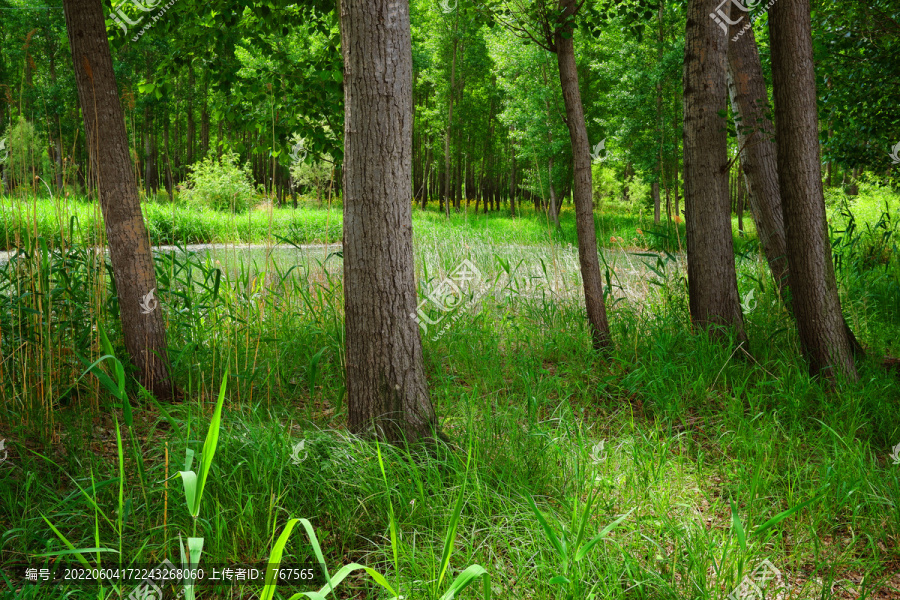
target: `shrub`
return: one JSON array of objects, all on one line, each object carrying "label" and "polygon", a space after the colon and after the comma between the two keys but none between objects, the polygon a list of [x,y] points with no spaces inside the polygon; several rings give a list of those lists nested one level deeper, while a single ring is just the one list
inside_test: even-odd
[{"label": "shrub", "polygon": [[182,196],[188,203],[210,207],[217,210],[231,211],[237,213],[246,212],[252,205],[255,192],[248,164],[242,167],[237,164],[237,154],[230,153],[222,156],[221,160],[208,157],[191,167],[187,185],[183,191]]},{"label": "shrub", "polygon": [[7,184],[11,187],[18,185],[34,186],[34,177],[44,174],[49,166],[48,159],[42,149],[43,143],[33,124],[24,118],[20,116],[15,123],[9,125],[3,137],[4,147],[0,152],[0,159],[8,169]]}]

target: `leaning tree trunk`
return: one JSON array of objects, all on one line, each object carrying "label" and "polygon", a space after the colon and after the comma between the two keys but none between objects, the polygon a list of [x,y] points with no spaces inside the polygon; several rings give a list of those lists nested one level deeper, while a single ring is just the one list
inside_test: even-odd
[{"label": "leaning tree trunk", "polygon": [[727,34],[708,16],[716,10],[718,0],[689,0],[687,19],[684,66],[684,174],[689,296],[690,311],[693,322],[704,328],[731,328],[741,340],[746,339],[738,292],[733,247],[727,165],[727,143],[725,123]]},{"label": "leaning tree trunk", "polygon": [[803,349],[812,373],[832,376],[838,371],[853,379],[857,377],[850,341],[842,314],[828,235],[819,154],[816,89],[812,44],[809,0],[789,0],[775,3],[770,10],[770,30],[777,139],[777,163],[786,235],[786,246],[793,308]]},{"label": "leaning tree trunk", "polygon": [[342,0],[342,25],[345,72],[344,291],[345,298],[346,372],[350,430],[361,434],[373,428],[376,435],[391,442],[426,440],[436,435],[437,424],[425,377],[421,341],[416,320],[417,302],[414,279],[411,215],[412,95],[412,60],[409,6],[406,0]]},{"label": "leaning tree trunk", "polygon": [[64,0],[64,7],[69,41],[72,52],[76,80],[93,175],[96,180],[116,286],[125,346],[140,374],[141,383],[160,399],[170,399],[175,391],[169,377],[165,325],[162,313],[155,298],[157,284],[148,235],[142,216],[137,187],[129,156],[123,111],[119,99],[107,36],[104,14],[100,0]]},{"label": "leaning tree trunk", "polygon": [[[593,211],[591,158],[574,52],[573,19],[569,19],[564,26],[557,28],[554,39],[561,84],[572,148],[574,181],[573,196],[575,207],[580,267],[582,276],[588,320],[590,326],[593,348],[598,349],[609,348],[612,344],[603,294]],[[574,15],[580,5],[576,0],[559,0],[559,8],[565,17]]]},{"label": "leaning tree trunk", "polygon": [[778,288],[783,293],[788,281],[788,268],[786,243],[777,168],[774,128],[769,118],[767,91],[753,29],[744,29],[744,22],[731,27],[728,54],[728,89],[736,124],[738,146],[741,154],[740,164],[745,176],[749,197],[749,202],[755,221],[761,245]]},{"label": "leaning tree trunk", "polygon": [[[744,30],[744,34],[734,38],[743,28],[742,23],[732,27],[728,56],[728,82],[732,108],[735,115],[738,144],[741,149],[741,164],[747,186],[749,202],[762,248],[782,298],[789,300],[789,272],[781,193],[779,187],[774,127],[771,121],[766,86],[753,29]],[[862,356],[865,352],[845,320],[844,329],[855,355]]]}]

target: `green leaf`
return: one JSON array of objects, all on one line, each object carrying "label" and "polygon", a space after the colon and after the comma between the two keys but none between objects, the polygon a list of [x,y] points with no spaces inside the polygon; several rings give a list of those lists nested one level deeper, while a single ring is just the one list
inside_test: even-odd
[{"label": "green leaf", "polygon": [[746,536],[744,528],[736,509],[735,505],[732,499],[729,499],[731,509],[733,524],[740,546],[746,552],[747,549]]},{"label": "green leaf", "polygon": [[476,564],[468,567],[455,579],[446,593],[442,596],[440,600],[452,600],[458,593],[462,591],[476,580],[483,577],[484,584],[483,589],[483,596],[485,600],[489,600],[491,596],[490,580],[490,576],[484,568]]},{"label": "green leaf", "polygon": [[582,560],[587,553],[598,543],[610,533],[614,529],[624,521],[635,509],[633,508],[623,515],[608,525],[576,552],[575,559],[576,562]]},{"label": "green leaf", "polygon": [[90,568],[90,564],[84,557],[82,553],[90,551],[92,552],[109,551],[108,549],[92,548],[94,549],[76,549],[72,543],[42,514],[43,519],[64,544],[70,549],[70,553],[74,555],[79,562],[85,567]]},{"label": "green leaf", "polygon": [[269,556],[263,590],[260,596],[260,600],[272,600],[278,583],[274,580],[282,559],[283,550],[294,527],[299,521],[299,519],[290,519],[276,541]]},{"label": "green leaf", "polygon": [[779,513],[757,528],[753,533],[754,536],[758,535],[770,528],[778,524],[796,512],[813,503],[824,498],[825,493],[814,497],[800,504]]},{"label": "green leaf", "polygon": [[185,498],[188,510],[193,516],[193,507],[195,506],[197,487],[197,475],[192,471],[178,471],[182,479],[185,494]]},{"label": "green leaf", "polygon": [[558,538],[555,532],[536,505],[532,497],[529,494],[528,499],[531,507],[542,527],[546,536],[562,561],[565,566],[567,562],[567,555],[565,547],[561,541]]},{"label": "green leaf", "polygon": [[453,552],[455,541],[457,528],[464,500],[471,456],[471,445],[469,448],[463,485],[454,508],[445,538],[440,567],[440,573],[438,579],[437,586],[440,587],[449,565],[450,558]]},{"label": "green leaf", "polygon": [[205,486],[211,466],[217,445],[221,420],[221,415],[227,383],[228,375],[228,370],[226,370],[221,385],[218,399],[202,451],[200,472],[197,485],[197,492],[191,514],[196,518],[199,514],[200,506]]}]

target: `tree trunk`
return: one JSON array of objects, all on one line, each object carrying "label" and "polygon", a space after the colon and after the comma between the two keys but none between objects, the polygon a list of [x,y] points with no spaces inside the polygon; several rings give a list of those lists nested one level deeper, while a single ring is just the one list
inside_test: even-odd
[{"label": "tree trunk", "polygon": [[459,12],[457,9],[455,25],[453,33],[454,39],[453,46],[451,72],[451,76],[448,94],[448,120],[445,132],[444,149],[445,166],[444,175],[444,196],[446,215],[449,219],[450,213],[450,180],[451,176],[450,139],[450,135],[452,126],[453,106],[453,98],[455,87],[455,82],[458,42],[456,34],[458,28]]},{"label": "tree trunk", "polygon": [[651,185],[651,192],[654,208],[654,224],[659,226],[661,217],[661,202],[660,185],[658,181],[654,181]]},{"label": "tree trunk", "polygon": [[141,383],[161,399],[170,399],[175,391],[169,377],[164,317],[155,299],[157,284],[148,235],[142,216],[137,187],[128,153],[128,142],[108,42],[103,8],[100,0],[65,0],[64,7],[69,41],[72,52],[76,80],[93,174],[98,180],[99,199],[104,220],[117,292],[125,346],[140,374]]},{"label": "tree trunk", "polygon": [[580,267],[582,276],[588,320],[590,326],[593,348],[598,349],[607,348],[612,345],[604,300],[593,211],[591,157],[580,91],[574,51],[573,26],[574,14],[581,5],[575,0],[559,0],[559,9],[565,16],[573,16],[566,24],[556,30],[554,39],[566,114],[566,120],[570,134],[573,158],[574,198]]},{"label": "tree trunk", "polygon": [[731,27],[728,55],[728,89],[736,124],[738,146],[741,152],[740,163],[746,182],[750,207],[757,227],[758,236],[775,282],[783,297],[788,278],[787,251],[777,169],[774,129],[769,118],[767,91],[753,29],[747,29],[735,40],[735,36],[745,27],[743,23]]},{"label": "tree trunk", "polygon": [[689,0],[687,20],[684,67],[684,179],[690,313],[694,323],[717,334],[720,327],[732,329],[740,340],[746,340],[738,292],[733,247],[727,163],[727,134],[725,124],[727,36],[709,15],[716,11],[718,0]]},{"label": "tree trunk", "polygon": [[209,103],[208,92],[209,87],[208,76],[205,76],[204,92],[203,103],[201,113],[201,158],[205,158],[208,156],[210,135],[210,115],[208,107]]},{"label": "tree trunk", "polygon": [[174,201],[174,186],[170,155],[169,123],[168,116],[164,116],[164,140],[165,158],[164,183],[168,197],[170,202]]},{"label": "tree trunk", "polygon": [[770,10],[770,30],[777,139],[777,163],[785,226],[793,310],[797,321],[801,343],[812,373],[833,376],[837,371],[855,380],[857,374],[841,309],[827,228],[819,151],[815,75],[814,71],[809,0],[793,0],[789,2],[776,2]]},{"label": "tree trunk", "polygon": [[342,0],[341,12],[345,74],[344,289],[345,300],[346,374],[350,430],[360,434],[374,429],[375,435],[392,442],[428,440],[439,433],[425,377],[419,327],[416,322],[417,298],[415,290],[411,219],[412,89],[412,52],[408,1],[402,0]]},{"label": "tree trunk", "polygon": [[[654,205],[654,224],[659,226],[661,217],[661,197],[660,190],[663,174],[663,155],[664,135],[662,103],[662,80],[660,79],[656,84],[656,109],[657,137],[659,142],[659,146],[657,160],[657,181],[652,184],[652,194]],[[658,35],[657,54],[658,64],[661,68],[663,56],[663,15],[664,3],[661,1],[658,8]],[[661,72],[660,78],[664,76]]]},{"label": "tree trunk", "polygon": [[193,100],[195,87],[195,81],[193,68],[192,64],[189,64],[188,73],[187,106],[187,134],[186,145],[187,157],[186,161],[188,166],[193,165],[194,159],[195,120],[194,122]]}]

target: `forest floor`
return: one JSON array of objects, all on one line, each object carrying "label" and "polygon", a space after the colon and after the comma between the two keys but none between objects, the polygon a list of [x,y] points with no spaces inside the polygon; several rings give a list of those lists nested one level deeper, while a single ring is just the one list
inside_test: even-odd
[{"label": "forest floor", "polygon": [[[860,381],[825,382],[809,377],[789,315],[775,292],[752,237],[735,235],[749,344],[715,343],[691,330],[678,236],[652,231],[645,217],[616,206],[598,216],[615,350],[605,357],[592,352],[582,310],[571,212],[563,212],[563,234],[552,232],[540,215],[452,217],[414,211],[417,277],[427,378],[441,425],[452,441],[431,454],[373,444],[347,434],[344,377],[340,246],[321,248],[299,237],[306,259],[271,259],[267,249],[283,241],[271,236],[255,254],[162,253],[157,270],[176,378],[186,394],[182,402],[162,406],[135,389],[126,408],[85,367],[102,356],[97,327],[101,323],[121,357],[115,298],[90,252],[63,236],[62,254],[30,252],[0,269],[0,598],[127,598],[134,586],[25,585],[13,576],[13,563],[49,566],[52,554],[77,550],[90,563],[156,565],[166,558],[180,565],[179,539],[204,538],[201,565],[265,561],[290,518],[309,518],[330,573],[354,561],[378,570],[405,599],[437,599],[469,564],[485,568],[494,597],[539,600],[733,598],[775,598],[900,598],[900,457],[900,378],[880,366],[883,355],[900,356],[900,258],[895,251],[897,195],[880,192],[849,206],[851,218],[832,203],[835,252],[845,314],[871,355],[860,362]],[[187,452],[200,456],[226,369],[229,373],[218,441],[197,519],[190,515],[176,470],[185,470]],[[355,571],[336,588],[338,598],[390,598],[371,576]],[[287,540],[284,562],[293,566],[316,562],[307,532],[299,525]],[[241,583],[222,590],[200,586],[197,598],[258,598],[263,586]],[[40,245],[7,222],[27,250]],[[455,540],[446,575],[441,575],[448,539]],[[480,582],[459,597],[481,597]],[[335,217],[304,217],[311,224]]]}]

